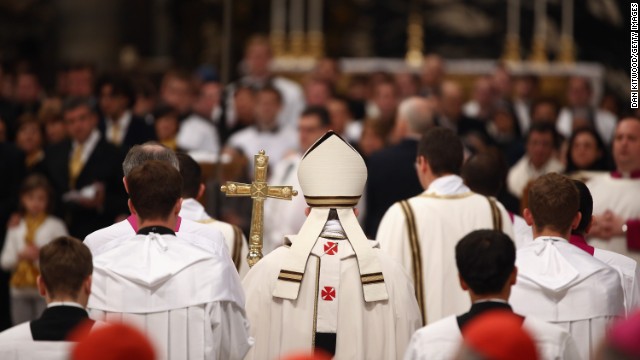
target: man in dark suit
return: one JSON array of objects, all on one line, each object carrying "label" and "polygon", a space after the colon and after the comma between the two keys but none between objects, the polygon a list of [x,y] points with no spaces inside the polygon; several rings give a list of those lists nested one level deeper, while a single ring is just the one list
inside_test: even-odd
[{"label": "man in dark suit", "polygon": [[134,90],[130,82],[124,77],[116,75],[108,75],[99,80],[97,88],[97,96],[99,100],[99,109],[103,115],[99,124],[99,129],[105,139],[112,144],[119,148],[125,153],[133,146],[139,144],[155,139],[155,134],[153,124],[146,119],[135,115],[131,111],[135,98]]},{"label": "man in dark suit", "polygon": [[97,129],[97,115],[91,111],[90,103],[84,100],[72,99],[65,104],[63,115],[69,139],[47,149],[45,165],[48,176],[56,191],[57,199],[56,214],[64,219],[72,236],[82,238],[93,231],[112,224],[118,215],[127,213],[126,204],[126,195],[120,183],[122,176],[120,165],[123,158],[121,153],[116,147],[105,140]]},{"label": "man in dark suit", "polygon": [[[91,290],[91,276],[93,271],[92,256],[89,250],[80,240],[66,236],[58,238],[41,248],[39,253],[40,275],[37,279],[39,293],[46,299],[47,308],[38,319],[15,326],[10,329],[0,333],[0,341],[9,346],[9,342],[32,341],[62,341],[69,340],[69,336],[72,332],[76,335],[91,328],[95,322],[89,319],[86,307]],[[83,324],[82,328],[77,328],[79,324]]]},{"label": "man in dark suit", "polygon": [[400,104],[396,121],[395,136],[400,140],[397,144],[372,154],[368,164],[369,174],[366,195],[366,210],[365,231],[369,237],[374,237],[377,232],[378,225],[388,208],[396,202],[417,195],[423,191],[416,172],[415,165],[418,143],[421,136],[429,127],[433,126],[433,109],[429,102],[423,98],[413,97],[405,100]]},{"label": "man in dark suit", "polygon": [[[0,246],[3,246],[6,232],[6,225],[10,217],[18,209],[18,195],[24,173],[24,156],[16,147],[9,143],[4,143],[0,142],[0,175],[0,206]],[[0,331],[1,331],[11,326],[9,299],[9,274],[0,270]]]}]

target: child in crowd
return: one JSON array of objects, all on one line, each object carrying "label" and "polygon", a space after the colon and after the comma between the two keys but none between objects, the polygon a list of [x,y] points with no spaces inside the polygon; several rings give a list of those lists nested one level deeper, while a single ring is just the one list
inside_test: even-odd
[{"label": "child in crowd", "polygon": [[17,324],[38,318],[46,306],[45,300],[38,293],[36,280],[39,274],[38,263],[39,249],[54,239],[58,237],[67,235],[67,229],[61,220],[49,215],[52,191],[48,181],[41,175],[35,174],[25,178],[20,191],[21,218],[17,225],[8,229],[0,258],[0,265],[4,270],[12,272],[10,283],[11,297],[11,310],[13,323]]}]

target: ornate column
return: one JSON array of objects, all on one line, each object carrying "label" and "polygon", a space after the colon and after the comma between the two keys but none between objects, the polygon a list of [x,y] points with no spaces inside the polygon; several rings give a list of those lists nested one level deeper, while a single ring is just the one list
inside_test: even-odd
[{"label": "ornate column", "polygon": [[573,35],[573,15],[574,9],[573,4],[573,0],[563,0],[562,9],[562,31],[560,49],[558,60],[563,63],[571,64],[575,62],[575,49]]},{"label": "ornate column", "polygon": [[312,57],[318,59],[322,58],[324,54],[323,18],[323,0],[309,0],[308,7],[307,6],[308,13],[307,20],[308,18],[307,49],[307,54]]},{"label": "ornate column", "polygon": [[304,28],[304,0],[290,0],[289,13],[289,51],[291,56],[300,57],[304,55],[304,43],[305,39]]},{"label": "ornate column", "polygon": [[535,29],[530,57],[529,56],[530,61],[537,63],[547,63],[546,46],[546,0],[535,0],[534,9],[534,13]]},{"label": "ornate column", "polygon": [[506,61],[517,62],[521,61],[520,54],[520,39],[519,35],[520,23],[520,0],[507,0],[507,32],[502,59]]},{"label": "ornate column", "polygon": [[271,20],[270,41],[272,50],[275,58],[279,58],[285,55],[286,51],[286,35],[285,31],[286,23],[286,0],[271,0]]},{"label": "ornate column", "polygon": [[408,65],[412,67],[419,67],[422,65],[424,57],[423,51],[424,43],[423,19],[418,1],[414,1],[410,11],[407,30],[407,52],[405,58]]}]

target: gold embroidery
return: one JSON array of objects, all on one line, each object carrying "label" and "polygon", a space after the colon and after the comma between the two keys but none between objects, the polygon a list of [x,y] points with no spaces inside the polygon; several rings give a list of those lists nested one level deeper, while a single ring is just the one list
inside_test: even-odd
[{"label": "gold embroidery", "polygon": [[304,274],[303,273],[293,272],[294,271],[281,270],[279,274],[278,279],[281,280],[295,282],[301,282]]},{"label": "gold embroidery", "polygon": [[318,306],[319,284],[319,280],[321,264],[321,258],[313,254],[309,255],[317,258],[316,271],[316,283],[315,290],[314,309],[314,313],[312,335],[312,349],[315,348],[315,342],[317,330],[317,324]]},{"label": "gold embroidery", "polygon": [[460,199],[468,197],[474,194],[473,192],[467,192],[465,193],[446,195],[432,194],[428,194],[430,193],[418,195],[421,197],[431,198],[442,199]]},{"label": "gold embroidery", "polygon": [[376,273],[361,275],[361,281],[363,285],[372,284],[377,283],[384,282],[384,278],[382,273],[380,272],[381,273]]},{"label": "gold embroidery", "polygon": [[407,200],[400,201],[400,205],[405,215],[409,240],[411,246],[412,260],[412,267],[414,278],[414,285],[417,301],[421,311],[422,320],[423,324],[426,324],[426,304],[424,296],[423,282],[422,277],[423,276],[422,267],[421,251],[417,233],[414,215],[410,205]]},{"label": "gold embroidery", "polygon": [[499,208],[498,208],[495,200],[489,197],[486,198],[489,202],[491,210],[492,216],[493,229],[495,230],[502,231],[502,217]]},{"label": "gold embroidery", "polygon": [[356,205],[361,197],[359,196],[322,196],[305,196],[305,199],[308,205],[316,207],[328,207]]}]

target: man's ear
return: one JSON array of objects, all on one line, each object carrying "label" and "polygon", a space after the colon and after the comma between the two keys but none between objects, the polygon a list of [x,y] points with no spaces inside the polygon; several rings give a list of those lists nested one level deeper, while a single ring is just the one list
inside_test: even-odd
[{"label": "man's ear", "polygon": [[180,198],[176,201],[176,203],[173,210],[175,215],[178,216],[179,213],[181,209],[182,200],[184,199]]},{"label": "man's ear", "polygon": [[200,183],[199,189],[196,198],[196,200],[200,200],[204,194],[206,187],[204,183]]},{"label": "man's ear", "polygon": [[82,290],[86,295],[90,295],[91,291],[92,281],[92,275],[89,275],[83,282],[82,286]]},{"label": "man's ear", "polygon": [[122,180],[125,190],[128,195],[129,192],[128,187],[126,179],[127,178],[123,176]]},{"label": "man's ear", "polygon": [[311,211],[311,208],[310,207],[306,207],[305,210],[305,216],[307,216],[308,217]]},{"label": "man's ear", "polygon": [[532,226],[534,226],[534,222],[532,213],[531,212],[528,208],[525,208],[523,212],[523,216],[527,225]]},{"label": "man's ear", "polygon": [[37,282],[37,287],[39,295],[46,298],[47,294],[47,292],[46,287],[41,275],[38,275],[36,282]]},{"label": "man's ear", "polygon": [[508,282],[509,280],[509,285],[511,286],[515,285],[517,281],[518,269],[514,264],[514,267],[509,277]]},{"label": "man's ear", "polygon": [[582,218],[582,214],[579,210],[574,217],[573,222],[572,220],[571,228],[572,230],[576,229],[579,225]]},{"label": "man's ear", "polygon": [[589,234],[590,231],[592,227],[595,223],[597,221],[595,216],[592,216],[585,230],[585,235]]},{"label": "man's ear", "polygon": [[128,199],[127,203],[129,210],[132,215],[136,215],[137,213],[132,203],[131,199]]},{"label": "man's ear", "polygon": [[464,280],[460,274],[461,273],[458,273],[458,277],[461,288],[465,291],[467,291],[469,290],[469,286],[468,285]]}]

